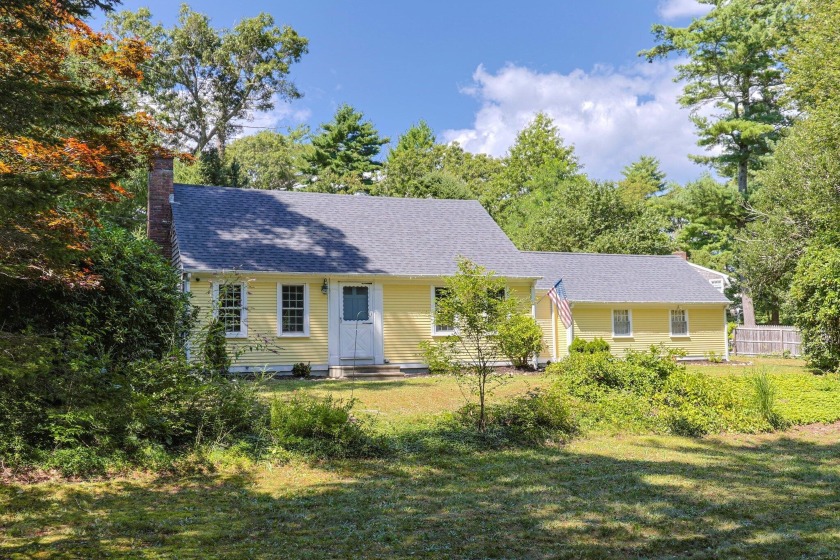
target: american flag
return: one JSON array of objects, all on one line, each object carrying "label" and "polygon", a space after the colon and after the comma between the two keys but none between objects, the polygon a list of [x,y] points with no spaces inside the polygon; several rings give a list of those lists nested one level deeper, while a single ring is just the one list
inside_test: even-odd
[{"label": "american flag", "polygon": [[565,327],[568,328],[572,325],[572,316],[569,304],[561,278],[547,294],[548,296],[557,308],[561,319]]}]

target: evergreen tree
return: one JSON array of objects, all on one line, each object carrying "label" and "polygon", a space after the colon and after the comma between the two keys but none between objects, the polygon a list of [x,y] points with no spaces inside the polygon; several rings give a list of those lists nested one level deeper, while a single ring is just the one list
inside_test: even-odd
[{"label": "evergreen tree", "polygon": [[338,108],[331,122],[322,124],[318,132],[312,139],[312,152],[305,157],[308,164],[307,172],[313,176],[314,183],[310,189],[325,192],[352,192],[360,190],[369,191],[382,164],[374,159],[379,153],[383,145],[388,143],[390,139],[381,137],[370,121],[363,121],[363,114],[352,107],[345,104]]},{"label": "evergreen tree", "polygon": [[661,170],[659,160],[651,156],[641,156],[639,160],[625,167],[622,172],[623,178],[618,184],[618,188],[622,197],[629,202],[637,202],[645,200],[655,194],[662,192],[665,188],[665,173]]},{"label": "evergreen tree", "polygon": [[[686,81],[680,103],[692,109],[692,118],[700,137],[698,144],[710,150],[720,149],[719,154],[708,156],[692,156],[696,161],[712,165],[724,175],[737,178],[738,187],[743,194],[747,194],[749,173],[761,167],[762,157],[770,152],[782,129],[790,123],[781,101],[784,88],[784,74],[781,57],[790,43],[795,15],[791,0],[756,1],[752,0],[698,0],[702,3],[713,5],[713,9],[684,28],[654,25],[653,32],[658,44],[653,48],[639,53],[650,61],[675,53],[689,58],[686,62],[677,65],[677,81]],[[710,105],[719,111],[711,117],[702,116],[699,110]]]}]

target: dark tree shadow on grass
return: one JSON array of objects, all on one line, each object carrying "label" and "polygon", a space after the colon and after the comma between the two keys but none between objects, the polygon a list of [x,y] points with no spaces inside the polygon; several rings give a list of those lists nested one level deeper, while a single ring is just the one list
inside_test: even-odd
[{"label": "dark tree shadow on grass", "polygon": [[[335,462],[325,466],[329,481],[290,491],[281,477],[294,475],[295,469],[280,469],[277,474],[243,473],[183,481],[159,480],[146,485],[128,480],[104,485],[64,485],[58,493],[50,486],[12,486],[0,489],[1,557],[51,557],[298,558],[835,558],[840,555],[837,527],[840,523],[840,443],[827,444],[780,437],[754,443],[666,438],[604,439],[572,449],[477,451],[455,454],[418,451],[398,459]],[[277,490],[273,496],[256,476],[266,477]]]}]

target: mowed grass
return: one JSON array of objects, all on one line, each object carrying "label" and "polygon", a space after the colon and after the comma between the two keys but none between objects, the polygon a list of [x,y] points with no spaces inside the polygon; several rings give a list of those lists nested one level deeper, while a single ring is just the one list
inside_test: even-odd
[{"label": "mowed grass", "polygon": [[[321,463],[299,460],[280,466],[247,461],[223,465],[214,474],[174,479],[145,475],[100,482],[9,484],[0,487],[0,558],[736,558],[840,558],[840,424],[823,424],[763,435],[722,435],[698,439],[675,437],[589,434],[563,447],[487,451],[465,448],[458,452],[414,451],[386,459]],[[267,399],[297,390],[358,397],[360,406],[392,430],[422,430],[431,414],[457,408],[464,400],[456,384],[449,379],[422,378],[388,382],[279,381],[267,388]],[[795,364],[770,372],[779,387],[779,403],[792,397],[786,387],[797,388],[798,395],[828,394],[827,405],[840,418],[839,390],[822,390],[820,383],[840,384],[836,378],[815,378]],[[703,366],[726,382],[747,383],[755,367]],[[496,399],[547,383],[542,376],[520,376],[498,392]]]}]

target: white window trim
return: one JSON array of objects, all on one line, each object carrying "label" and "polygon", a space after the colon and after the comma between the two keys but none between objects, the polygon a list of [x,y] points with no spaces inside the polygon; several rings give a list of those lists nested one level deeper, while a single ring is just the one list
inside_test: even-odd
[{"label": "white window trim", "polygon": [[672,312],[678,309],[669,309],[668,313],[669,331],[670,337],[675,338],[690,338],[690,332],[689,311],[686,309],[681,309],[685,314],[686,330],[685,334],[675,334],[673,331],[673,323]]},{"label": "white window trim", "polygon": [[[633,323],[632,310],[628,308],[623,308],[619,309],[612,309],[610,314],[612,337],[614,339],[624,339],[633,338]],[[627,311],[628,315],[628,319],[630,327],[630,332],[626,334],[615,334],[615,311]]]},{"label": "white window trim", "polygon": [[[277,282],[277,301],[276,305],[277,321],[277,336],[284,338],[304,338],[310,336],[310,311],[309,284],[305,283]],[[287,286],[303,286],[304,290],[304,332],[282,332],[282,289],[284,285]]]},{"label": "white window trim", "polygon": [[240,321],[240,332],[225,332],[225,338],[248,338],[247,327],[247,285],[242,282],[229,283],[214,281],[212,285],[213,313],[213,318],[218,318],[219,304],[219,286],[224,285],[239,286],[241,291],[241,303],[242,309]]},{"label": "white window trim", "polygon": [[431,285],[431,336],[436,337],[442,337],[455,335],[456,333],[455,329],[447,330],[436,330],[435,318],[436,310],[436,289],[441,289],[446,287],[444,286],[439,286]]}]

